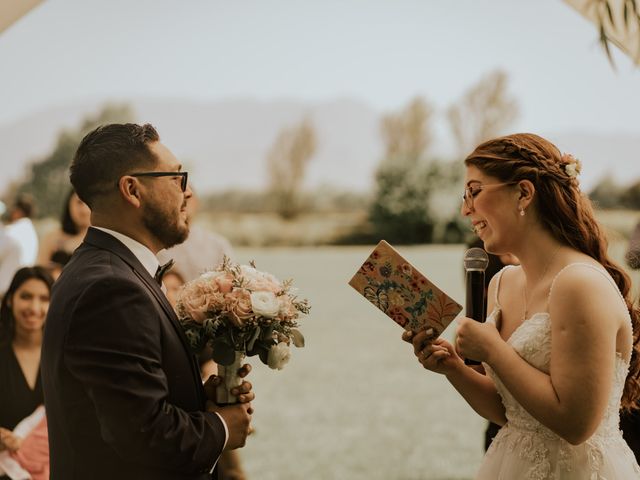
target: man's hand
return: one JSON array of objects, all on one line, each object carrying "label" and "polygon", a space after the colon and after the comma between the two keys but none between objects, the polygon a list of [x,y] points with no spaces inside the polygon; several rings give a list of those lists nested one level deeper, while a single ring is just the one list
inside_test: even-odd
[{"label": "man's hand", "polygon": [[22,444],[22,438],[16,435],[11,431],[7,429],[0,427],[0,450],[6,449],[12,452],[19,450]]},{"label": "man's hand", "polygon": [[[249,403],[255,399],[255,395],[252,390],[252,384],[247,381],[243,381],[242,384],[237,387],[231,388],[230,393],[236,397],[240,403]],[[210,401],[215,402],[216,394],[215,396],[216,387],[222,383],[221,377],[215,375],[211,375],[204,384],[205,394]],[[245,363],[238,371],[238,373],[241,378],[245,378],[251,371],[251,365]],[[250,414],[254,413],[252,408],[249,413]]]},{"label": "man's hand", "polygon": [[[239,403],[234,405],[224,406],[219,406],[215,404],[215,396],[216,387],[222,383],[222,378],[216,375],[211,375],[204,384],[204,389],[208,399],[207,406],[208,411],[215,412],[222,416],[227,426],[229,433],[229,438],[225,450],[232,450],[243,447],[245,445],[247,437],[252,430],[251,425],[251,416],[254,411],[250,402],[254,400],[255,396],[252,390],[252,384],[245,380],[237,387],[231,389],[231,394],[236,396]],[[251,365],[245,364],[238,371],[239,376],[242,378],[246,377],[251,371]]]},{"label": "man's hand", "polygon": [[246,439],[251,429],[251,413],[253,410],[250,403],[242,403],[221,407],[216,405],[211,402],[207,402],[209,411],[218,413],[224,420],[227,426],[229,433],[229,437],[226,445],[225,450],[232,450],[243,447],[246,443]]}]

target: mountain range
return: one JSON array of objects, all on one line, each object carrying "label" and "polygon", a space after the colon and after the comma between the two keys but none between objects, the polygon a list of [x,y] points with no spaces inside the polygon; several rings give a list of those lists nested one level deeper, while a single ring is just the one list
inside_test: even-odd
[{"label": "mountain range", "polygon": [[[266,157],[279,132],[308,118],[316,129],[317,149],[309,165],[306,182],[309,187],[324,186],[361,191],[372,188],[374,170],[383,153],[383,144],[380,134],[380,120],[384,112],[377,111],[363,102],[347,98],[313,103],[286,99],[270,101],[239,99],[220,101],[202,101],[164,98],[126,101],[133,107],[136,122],[150,122],[158,129],[162,140],[176,155],[190,172],[195,187],[204,192],[234,188],[262,189],[267,183]],[[0,193],[12,181],[23,176],[28,164],[47,155],[54,146],[57,136],[62,129],[75,129],[86,115],[97,113],[103,102],[84,101],[57,107],[51,107],[17,120],[0,125],[0,157],[4,172],[0,178]],[[576,130],[569,132],[541,132],[562,149],[572,153],[583,161],[582,186],[590,189],[604,174],[610,174],[623,185],[640,177],[640,132],[593,132]],[[441,152],[454,151],[447,139],[439,139],[434,148]]]}]

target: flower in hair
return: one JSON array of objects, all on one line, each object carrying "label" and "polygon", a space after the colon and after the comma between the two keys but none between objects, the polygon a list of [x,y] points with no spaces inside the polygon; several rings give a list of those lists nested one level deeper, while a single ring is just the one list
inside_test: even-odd
[{"label": "flower in hair", "polygon": [[564,153],[561,158],[565,172],[568,176],[572,178],[576,178],[579,173],[581,172],[582,166],[581,162],[571,154]]}]

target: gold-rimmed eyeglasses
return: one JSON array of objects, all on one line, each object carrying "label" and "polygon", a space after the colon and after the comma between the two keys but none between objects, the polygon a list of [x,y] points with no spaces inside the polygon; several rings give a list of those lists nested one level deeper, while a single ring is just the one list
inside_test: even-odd
[{"label": "gold-rimmed eyeglasses", "polygon": [[485,184],[475,184],[466,186],[463,194],[462,199],[466,207],[471,210],[474,206],[474,198],[484,189],[491,187],[499,187],[517,184],[519,182],[505,182],[507,183]]}]

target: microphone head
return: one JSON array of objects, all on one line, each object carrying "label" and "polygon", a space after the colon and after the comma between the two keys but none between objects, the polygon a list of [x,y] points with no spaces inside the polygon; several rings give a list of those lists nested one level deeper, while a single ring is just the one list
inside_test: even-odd
[{"label": "microphone head", "polygon": [[488,266],[489,260],[488,256],[484,249],[475,247],[467,250],[464,255],[464,265],[465,271],[480,271],[484,272]]}]

